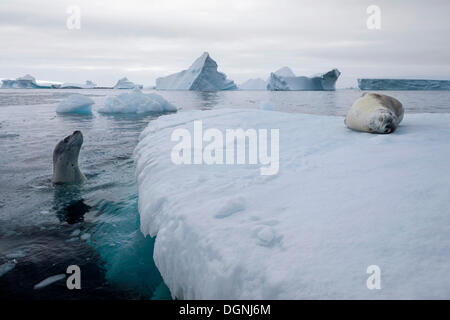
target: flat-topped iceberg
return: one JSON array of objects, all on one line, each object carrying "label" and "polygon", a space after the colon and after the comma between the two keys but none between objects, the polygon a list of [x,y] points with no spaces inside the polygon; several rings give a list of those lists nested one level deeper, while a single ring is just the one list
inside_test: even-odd
[{"label": "flat-topped iceberg", "polygon": [[258,78],[254,79],[250,79],[239,85],[239,89],[242,90],[266,90],[267,83],[265,80]]},{"label": "flat-topped iceberg", "polygon": [[71,83],[67,83],[69,82],[64,83],[59,87],[62,89],[92,89],[96,87],[96,84],[93,82],[89,80],[88,80],[84,83],[86,84]]},{"label": "flat-topped iceberg", "polygon": [[335,90],[335,84],[341,73],[336,68],[326,73],[319,75],[310,77],[300,76],[295,76],[289,68],[285,67],[270,75],[267,86],[267,90],[278,91],[330,91]]},{"label": "flat-topped iceberg", "polygon": [[409,79],[358,79],[358,87],[362,90],[450,90],[450,80],[431,80]]},{"label": "flat-topped iceberg", "polygon": [[115,86],[112,88],[117,89],[132,89],[137,88],[142,89],[143,87],[143,85],[136,84],[127,79],[127,77],[125,77],[120,79],[119,79]]},{"label": "flat-topped iceberg", "polygon": [[96,102],[90,98],[84,95],[80,94],[73,94],[68,97],[60,102],[56,109],[56,113],[66,113],[87,114],[91,114],[92,105]]},{"label": "flat-topped iceberg", "polygon": [[[136,151],[141,231],[146,235],[156,235],[154,260],[173,296],[184,299],[450,299],[450,245],[449,192],[450,170],[450,114],[407,114],[396,132],[390,135],[375,135],[356,132],[345,128],[342,117],[282,113],[274,111],[217,109],[208,111],[189,111],[161,117],[151,122],[142,133]],[[279,174],[269,176],[260,175],[260,165],[189,165],[172,163],[171,155],[177,142],[171,139],[175,129],[187,129],[195,140],[193,120],[202,120],[203,132],[211,128],[224,133],[228,129],[266,129],[279,128]],[[381,271],[381,290],[368,290],[367,283],[376,268]],[[204,150],[213,141],[203,141]],[[224,154],[228,145],[223,144]]]},{"label": "flat-topped iceberg", "polygon": [[27,75],[20,77],[19,77],[14,80],[6,79],[2,80],[2,84],[1,88],[6,89],[32,89],[47,88],[51,88],[52,84],[48,83],[44,84],[38,84],[33,76],[32,76],[28,74]]},{"label": "flat-topped iceberg", "polygon": [[145,94],[139,89],[135,88],[132,92],[120,94],[116,96],[111,96],[106,99],[103,107],[99,108],[97,112],[110,114],[119,113],[131,113],[136,114],[169,112],[173,112],[177,110],[177,108],[166,100],[161,96],[153,93]]},{"label": "flat-topped iceberg", "polygon": [[211,58],[207,52],[205,52],[193,63],[189,69],[164,77],[156,78],[156,89],[161,90],[184,90],[207,91],[233,90],[238,89],[232,80],[228,80],[225,74],[217,71],[218,66],[216,62]]}]

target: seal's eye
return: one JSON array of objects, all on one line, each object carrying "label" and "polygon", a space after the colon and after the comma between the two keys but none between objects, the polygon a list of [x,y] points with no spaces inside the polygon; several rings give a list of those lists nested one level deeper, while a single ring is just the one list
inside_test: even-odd
[{"label": "seal's eye", "polygon": [[69,141],[69,138],[67,137],[63,140],[65,144],[66,143]]}]

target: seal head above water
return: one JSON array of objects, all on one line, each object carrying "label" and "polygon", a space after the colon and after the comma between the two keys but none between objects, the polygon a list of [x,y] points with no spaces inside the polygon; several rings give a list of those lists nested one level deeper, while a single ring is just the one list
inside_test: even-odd
[{"label": "seal head above water", "polygon": [[57,144],[53,152],[53,174],[52,181],[54,184],[75,183],[83,183],[86,179],[82,172],[80,170],[78,164],[78,159],[80,150],[83,143],[83,136],[81,131],[74,131],[73,134],[66,137]]}]

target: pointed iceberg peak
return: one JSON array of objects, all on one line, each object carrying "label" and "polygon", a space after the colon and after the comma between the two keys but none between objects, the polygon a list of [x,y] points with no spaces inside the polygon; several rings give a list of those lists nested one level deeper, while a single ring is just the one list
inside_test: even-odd
[{"label": "pointed iceberg peak", "polygon": [[286,77],[295,77],[295,75],[293,71],[289,67],[285,66],[286,67],[283,67],[274,72],[275,75]]},{"label": "pointed iceberg peak", "polygon": [[117,89],[132,89],[137,88],[142,89],[143,87],[143,85],[132,83],[134,82],[129,81],[127,77],[122,77],[124,78],[119,79],[115,86],[112,88]]},{"label": "pointed iceberg peak", "polygon": [[200,57],[196,59],[189,69],[164,77],[156,78],[156,89],[161,90],[184,90],[207,91],[235,90],[237,88],[235,84],[232,80],[228,80],[225,74],[217,71],[218,67],[217,63],[210,56],[208,52],[204,52]]}]

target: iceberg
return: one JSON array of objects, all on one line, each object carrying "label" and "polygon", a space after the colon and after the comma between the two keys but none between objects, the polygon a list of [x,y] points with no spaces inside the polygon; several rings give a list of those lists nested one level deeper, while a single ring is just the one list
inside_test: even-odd
[{"label": "iceberg", "polygon": [[110,114],[119,113],[126,113],[141,114],[155,112],[153,113],[169,112],[173,112],[177,111],[177,108],[166,100],[161,96],[153,93],[147,94],[143,94],[141,90],[136,87],[132,92],[120,94],[116,96],[111,96],[106,99],[103,107],[99,108],[97,112]]},{"label": "iceberg", "polygon": [[[144,235],[156,235],[154,252],[149,251],[173,297],[181,299],[450,299],[450,247],[449,192],[450,170],[450,114],[408,114],[393,135],[375,135],[351,131],[344,126],[342,117],[283,113],[275,111],[224,109],[206,111],[189,111],[163,116],[151,122],[141,134],[135,153],[141,230]],[[260,176],[259,165],[189,165],[172,163],[170,155],[176,142],[170,139],[175,129],[180,128],[193,132],[193,120],[202,120],[204,129],[213,128],[222,132],[229,128],[262,129],[279,128],[279,174],[270,176]],[[380,266],[381,274],[381,290],[369,290],[367,285],[372,265]]]},{"label": "iceberg", "polygon": [[136,84],[130,81],[125,77],[123,78],[118,80],[117,84],[112,88],[117,89],[132,89],[137,88],[142,89],[143,87],[143,85]]},{"label": "iceberg", "polygon": [[241,90],[266,90],[267,83],[265,80],[258,78],[254,79],[250,79],[241,84],[238,88]]},{"label": "iceberg", "polygon": [[310,77],[300,76],[295,76],[289,68],[283,68],[271,74],[267,85],[267,89],[273,91],[330,91],[335,90],[335,84],[341,74],[338,69],[334,69],[326,73],[319,75]]},{"label": "iceberg", "polygon": [[207,52],[205,52],[193,63],[189,69],[164,77],[156,78],[156,90],[184,90],[207,91],[233,90],[238,89],[232,80],[228,80],[225,74],[217,71],[218,66],[216,62],[211,58]]},{"label": "iceberg", "polygon": [[46,88],[50,88],[53,86],[50,84],[38,84],[33,76],[32,76],[28,74],[26,75],[18,78],[14,80],[12,80],[6,79],[2,80],[2,84],[1,88],[4,89],[35,89]]},{"label": "iceberg", "polygon": [[450,80],[432,80],[410,79],[358,79],[358,87],[362,90],[450,90]]},{"label": "iceberg", "polygon": [[37,284],[33,287],[34,290],[38,290],[48,286],[56,282],[66,278],[66,275],[64,274],[60,274],[52,276],[51,276],[43,280]]},{"label": "iceberg", "polygon": [[283,67],[274,72],[275,75],[283,77],[295,77],[295,76],[294,72],[288,67],[286,66],[284,67]]},{"label": "iceberg", "polygon": [[60,102],[56,109],[56,113],[68,113],[87,114],[91,114],[92,105],[96,102],[90,98],[84,95],[80,94],[73,94],[68,97]]},{"label": "iceberg", "polygon": [[0,265],[0,277],[1,277],[15,268],[16,264],[16,262],[17,261],[13,260]]},{"label": "iceberg", "polygon": [[94,89],[96,86],[96,84],[89,80],[87,80],[85,84],[69,83],[64,83],[59,87],[62,89]]}]

